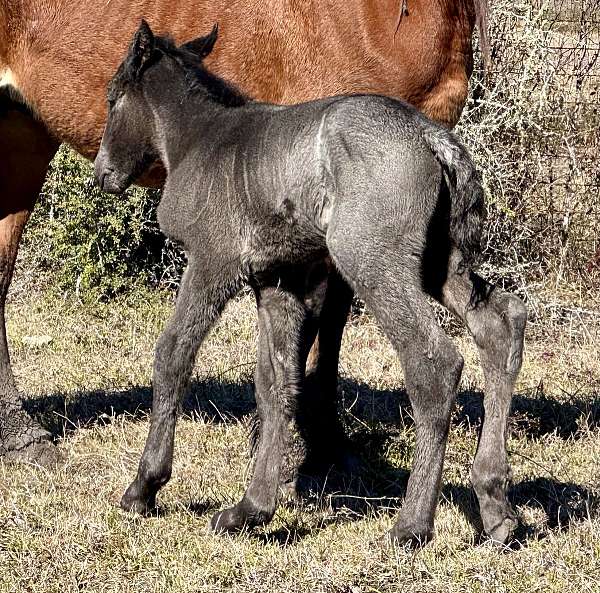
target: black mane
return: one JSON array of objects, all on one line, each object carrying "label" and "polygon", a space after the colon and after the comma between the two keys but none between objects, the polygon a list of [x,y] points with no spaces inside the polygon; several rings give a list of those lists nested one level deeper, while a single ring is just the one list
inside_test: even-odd
[{"label": "black mane", "polygon": [[191,51],[177,46],[173,39],[167,36],[162,37],[156,36],[155,41],[157,50],[175,59],[184,69],[190,92],[195,93],[207,94],[210,98],[227,107],[238,107],[247,103],[251,100],[239,90],[236,86],[207,70],[204,66],[198,55]]}]

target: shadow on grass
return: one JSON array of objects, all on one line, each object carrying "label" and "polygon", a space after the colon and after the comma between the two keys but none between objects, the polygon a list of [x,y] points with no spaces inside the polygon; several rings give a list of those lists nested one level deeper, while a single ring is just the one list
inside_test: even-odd
[{"label": "shadow on grass", "polygon": [[[508,498],[514,508],[522,511],[526,509],[543,511],[544,517],[542,521],[532,525],[525,524],[521,521],[513,536],[512,548],[525,547],[531,541],[539,540],[548,536],[551,531],[555,531],[600,515],[600,496],[579,485],[542,477],[538,477],[515,484],[509,489]],[[457,506],[472,526],[476,535],[483,540],[483,529],[477,500],[473,490],[464,486],[446,485],[441,492],[444,499]]]},{"label": "shadow on grass", "polygon": [[[152,391],[150,386],[135,386],[125,390],[110,392],[99,390],[77,393],[61,393],[26,401],[26,409],[56,435],[62,435],[69,431],[80,427],[106,423],[116,416],[126,414],[135,419],[146,417],[151,408]],[[563,439],[577,438],[583,433],[582,426],[592,430],[600,428],[600,394],[570,395],[567,401],[549,397],[540,388],[517,394],[513,397],[510,423],[513,431],[528,438],[537,438],[552,433]],[[251,382],[231,382],[209,379],[201,381],[194,380],[182,406],[183,412],[193,417],[197,416],[213,422],[237,421],[254,411],[254,388]],[[344,413],[351,425],[355,419],[359,423],[386,425],[395,428],[413,424],[408,398],[403,390],[374,390],[365,384],[342,378],[340,384]],[[473,391],[464,391],[458,394],[453,424],[468,428],[479,428],[483,419],[483,393]]]},{"label": "shadow on grass", "polygon": [[[301,500],[282,502],[286,506],[293,508],[299,506],[307,511],[327,510],[317,514],[318,519],[316,525],[307,525],[305,521],[296,522],[271,530],[267,527],[249,532],[250,537],[267,544],[284,547],[296,544],[317,529],[360,520],[383,513],[394,519],[400,509],[408,478],[408,471],[388,468],[383,481],[387,481],[386,495],[366,488],[364,476],[353,476],[339,492],[332,490],[326,485],[318,492],[305,492]],[[545,478],[537,478],[521,481],[509,490],[509,501],[522,513],[525,509],[541,511],[545,516],[534,524],[520,523],[506,549],[518,549],[526,547],[532,542],[547,538],[551,533],[589,519],[600,516],[600,497],[579,485]],[[483,532],[477,500],[472,489],[462,485],[447,484],[442,487],[441,497],[444,502],[457,507],[472,527],[475,541],[484,542],[487,538]],[[189,502],[184,508],[207,521],[215,512],[227,507],[230,503],[205,500]],[[167,516],[177,509],[162,507],[158,511],[158,516]]]},{"label": "shadow on grass", "polygon": [[[585,433],[584,426],[591,430],[600,429],[600,394],[596,393],[573,395],[564,395],[562,400],[547,396],[543,389],[538,388],[513,395],[510,423],[512,431],[527,438],[538,438],[545,435],[554,434],[563,439],[577,438]],[[344,407],[361,422],[374,423],[381,423],[392,426],[405,425],[412,422],[410,406],[406,393],[401,390],[374,390],[365,384],[342,378],[340,383]],[[468,428],[479,428],[483,420],[483,393],[479,391],[463,391],[458,394],[456,409],[453,419],[453,425],[458,425]]]},{"label": "shadow on grass", "polygon": [[[351,427],[353,446],[363,460],[352,477],[333,471],[324,479],[304,479],[305,503],[326,504],[336,510],[324,523],[358,519],[374,512],[397,512],[405,492],[409,473],[407,469],[391,466],[384,454],[401,429],[412,426],[410,406],[405,391],[373,390],[367,385],[344,379],[340,385],[346,423]],[[116,417],[126,414],[133,419],[145,418],[151,408],[151,387],[138,386],[116,392],[95,391],[71,394],[58,394],[26,402],[28,410],[57,435],[63,435],[77,428],[109,423]],[[578,438],[588,429],[600,429],[600,399],[597,394],[570,397],[567,401],[560,401],[546,396],[541,390],[515,395],[511,419],[512,429],[524,437],[537,438],[550,433],[564,439]],[[600,498],[580,485],[545,478],[537,478],[518,483],[510,491],[509,497],[515,506],[542,510],[546,516],[543,528],[523,526],[515,536],[522,545],[545,536],[551,530],[600,514]],[[254,411],[253,383],[247,382],[227,382],[215,380],[194,381],[182,405],[183,412],[194,418],[198,417],[217,423],[238,421]],[[465,391],[458,395],[453,425],[476,431],[483,420],[482,393]],[[482,530],[477,502],[472,490],[461,485],[446,484],[442,491],[443,498],[460,509],[479,535]],[[308,532],[291,528],[260,535],[266,542],[287,545],[299,540]],[[214,503],[190,502],[189,511],[204,515],[215,508]],[[411,444],[404,441],[393,446],[405,447],[400,457],[409,461]]]},{"label": "shadow on grass", "polygon": [[[351,476],[331,472],[324,482],[314,478],[306,478],[306,499],[320,506],[326,505],[336,512],[324,523],[359,520],[371,515],[383,512],[393,517],[399,512],[405,495],[409,476],[409,467],[398,467],[391,465],[381,453],[391,439],[390,435],[372,431],[370,435],[362,434],[360,439],[363,456],[362,469]],[[526,547],[529,542],[542,539],[552,532],[591,518],[600,517],[600,496],[581,485],[545,477],[535,477],[515,484],[509,489],[508,496],[510,502],[521,514],[525,509],[541,511],[544,516],[533,525],[521,523],[513,536],[512,548]],[[478,502],[473,489],[461,484],[445,483],[441,491],[442,500],[458,509],[471,525],[476,539],[485,540]]]},{"label": "shadow on grass", "polygon": [[[124,390],[109,392],[102,390],[56,394],[25,402],[26,410],[31,414],[56,436],[63,436],[76,429],[109,423],[119,416],[126,415],[132,420],[145,419],[150,412],[152,404],[152,388],[148,386],[135,386]],[[253,386],[250,382],[234,383],[212,380],[198,381],[194,380],[181,406],[183,413],[195,418],[201,418],[215,423],[236,421],[252,413],[255,407]]]}]

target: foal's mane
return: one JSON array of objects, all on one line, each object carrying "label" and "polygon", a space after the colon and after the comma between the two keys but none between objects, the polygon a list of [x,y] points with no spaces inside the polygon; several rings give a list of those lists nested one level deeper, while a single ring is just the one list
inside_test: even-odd
[{"label": "foal's mane", "polygon": [[238,107],[247,103],[251,100],[239,90],[236,86],[211,72],[205,68],[198,54],[189,49],[177,46],[172,38],[168,36],[155,36],[156,49],[171,57],[184,69],[190,93],[207,95],[213,100],[227,107]]}]

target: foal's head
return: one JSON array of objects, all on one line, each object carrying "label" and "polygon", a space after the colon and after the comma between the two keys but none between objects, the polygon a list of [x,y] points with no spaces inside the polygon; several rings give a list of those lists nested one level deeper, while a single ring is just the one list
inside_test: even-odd
[{"label": "foal's head", "polygon": [[203,93],[208,98],[227,105],[242,104],[242,96],[222,81],[208,73],[201,64],[201,60],[211,52],[217,39],[217,27],[208,35],[186,43],[178,47],[169,38],[155,37],[147,23],[143,21],[134,36],[127,55],[108,85],[108,116],[99,152],[95,161],[95,174],[101,189],[111,193],[121,193],[154,162],[158,160],[157,141],[159,132],[156,128],[155,106],[165,100],[177,97],[180,105],[186,97]]}]

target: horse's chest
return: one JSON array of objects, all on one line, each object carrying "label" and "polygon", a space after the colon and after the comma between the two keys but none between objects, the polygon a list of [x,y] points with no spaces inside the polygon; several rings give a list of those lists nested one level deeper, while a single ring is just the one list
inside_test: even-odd
[{"label": "horse's chest", "polygon": [[176,195],[169,193],[165,191],[158,207],[157,212],[157,219],[161,230],[167,237],[176,242],[185,243],[190,220],[189,212],[189,208],[186,208],[183,200],[178,199]]}]

